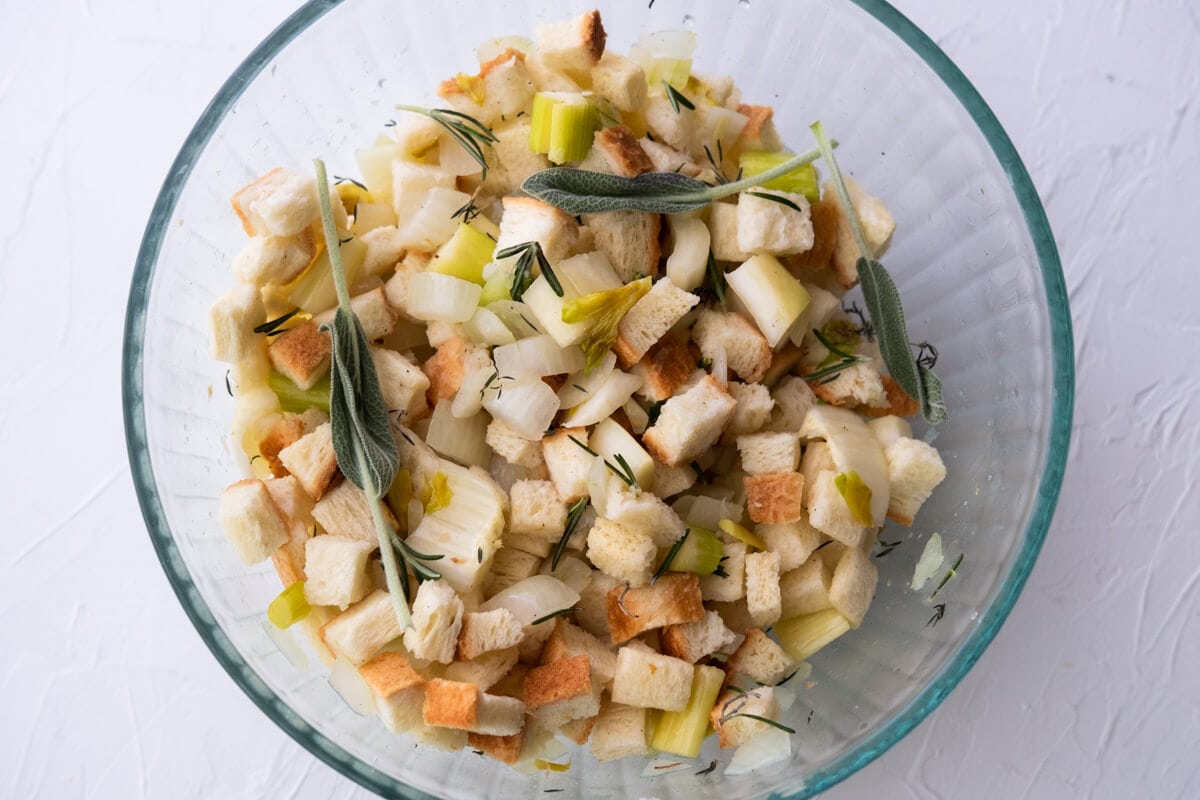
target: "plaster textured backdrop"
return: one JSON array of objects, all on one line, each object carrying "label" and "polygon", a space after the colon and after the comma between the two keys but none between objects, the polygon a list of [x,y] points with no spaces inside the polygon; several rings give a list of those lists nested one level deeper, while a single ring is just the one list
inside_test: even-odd
[{"label": "plaster textured backdrop", "polygon": [[[1200,516],[1200,292],[1195,261],[1200,149],[1200,10],[1185,0],[1070,2],[1063,0],[899,0],[897,5],[946,49],[987,99],[1012,137],[1043,196],[1062,252],[1076,328],[1078,379],[1076,433],[1058,514],[1037,567],[1007,624],[970,675],[935,713],[890,752],[830,793],[828,798],[1200,798]],[[307,754],[259,713],[217,666],[180,610],[145,538],[124,454],[119,392],[120,330],[133,258],[156,191],[194,119],[238,61],[298,4],[290,0],[170,3],[147,0],[52,2],[0,5],[0,142],[5,190],[0,195],[0,316],[6,376],[0,387],[0,492],[6,517],[0,537],[0,619],[7,638],[0,668],[0,796],[27,798],[368,798],[367,794]]]}]

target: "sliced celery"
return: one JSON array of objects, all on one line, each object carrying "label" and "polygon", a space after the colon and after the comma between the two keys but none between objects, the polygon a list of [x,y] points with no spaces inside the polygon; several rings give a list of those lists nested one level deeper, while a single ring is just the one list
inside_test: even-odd
[{"label": "sliced celery", "polygon": [[[807,164],[763,184],[762,188],[802,194],[811,202],[819,201],[818,179],[815,167],[811,164]],[[745,179],[762,173],[782,164],[795,156],[789,152],[746,151],[739,156],[739,166]]]},{"label": "sliced celery", "polygon": [[711,575],[717,568],[723,555],[723,543],[713,532],[697,527],[690,527],[687,537],[676,553],[668,568],[670,571],[692,573],[700,575]]},{"label": "sliced celery", "polygon": [[479,302],[480,307],[485,307],[496,301],[506,301],[511,300],[511,286],[513,279],[512,274],[502,269],[498,269],[484,283]]},{"label": "sliced celery", "polygon": [[743,526],[729,519],[722,519],[719,523],[720,530],[730,536],[746,544],[759,550],[766,550],[767,546],[764,540]]},{"label": "sliced celery", "polygon": [[871,490],[855,471],[837,474],[834,479],[835,487],[841,495],[849,508],[854,519],[861,525],[868,526],[873,524],[871,509]]},{"label": "sliced celery", "polygon": [[546,154],[549,150],[551,141],[552,119],[553,110],[558,101],[554,95],[539,92],[534,96],[532,108],[529,146],[533,153]]},{"label": "sliced celery", "polygon": [[297,581],[284,589],[269,605],[267,611],[268,618],[277,628],[284,629],[305,618],[311,612],[311,607],[307,601],[304,589],[304,581]]},{"label": "sliced celery", "polygon": [[578,298],[571,299],[565,302],[561,314],[562,321],[569,324],[587,322],[588,330],[580,344],[587,358],[586,370],[590,371],[610,349],[617,336],[619,323],[624,316],[651,288],[651,277],[646,277],[614,289],[590,293]]},{"label": "sliced celery", "polygon": [[408,512],[409,504],[413,496],[413,488],[410,470],[402,468],[398,470],[387,493],[387,501],[403,532],[407,529]]},{"label": "sliced celery", "polygon": [[330,409],[330,379],[327,374],[309,389],[305,390],[299,388],[286,376],[272,370],[268,378],[268,385],[277,397],[282,411],[292,413],[301,413],[311,408],[316,408],[328,413]]},{"label": "sliced celery", "polygon": [[694,670],[690,697],[685,710],[676,712],[664,712],[659,720],[651,740],[651,745],[654,749],[688,758],[696,758],[709,728],[709,718],[725,677],[723,670],[707,666],[696,666]]},{"label": "sliced celery", "polygon": [[597,114],[594,106],[586,102],[578,103],[559,103],[553,107],[550,137],[550,143],[547,153],[549,160],[556,164],[578,161],[586,157],[592,145]]},{"label": "sliced celery", "polygon": [[775,624],[774,630],[781,646],[793,658],[798,661],[806,660],[850,629],[850,624],[836,609],[828,609],[811,614],[802,615],[782,620]]},{"label": "sliced celery", "polygon": [[478,229],[468,224],[461,224],[450,239],[440,247],[428,266],[428,270],[452,276],[482,285],[484,284],[483,269],[491,260],[497,243]]}]

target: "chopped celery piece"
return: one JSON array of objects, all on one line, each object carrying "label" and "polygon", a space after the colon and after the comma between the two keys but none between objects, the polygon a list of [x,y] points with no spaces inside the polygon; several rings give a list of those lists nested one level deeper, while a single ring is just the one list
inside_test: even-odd
[{"label": "chopped celery piece", "polygon": [[656,88],[661,86],[664,81],[680,91],[686,90],[691,72],[692,64],[691,59],[667,58],[655,58],[646,72],[648,86]]},{"label": "chopped celery piece", "polygon": [[483,269],[492,259],[496,243],[484,233],[469,224],[461,224],[450,239],[440,247],[429,265],[428,270],[452,276],[481,285],[485,283],[483,276]]},{"label": "chopped celery piece", "polygon": [[402,468],[398,470],[387,493],[387,501],[394,515],[400,524],[402,532],[407,528],[408,510],[410,502],[413,496],[413,487],[410,470]]},{"label": "chopped celery piece", "polygon": [[565,772],[569,771],[571,765],[569,761],[565,763],[559,763],[539,758],[534,762],[536,768],[553,772]]},{"label": "chopped celery piece", "polygon": [[732,537],[746,544],[759,550],[766,550],[767,546],[765,541],[745,527],[730,519],[722,519],[719,523],[720,530]]},{"label": "chopped celery piece", "polygon": [[651,739],[651,745],[654,749],[688,758],[696,758],[709,728],[709,718],[725,678],[723,670],[708,666],[696,666],[694,670],[690,697],[685,710],[676,712],[663,712]]},{"label": "chopped celery piece", "polygon": [[646,277],[614,289],[590,293],[580,297],[568,300],[563,304],[562,321],[569,324],[584,322],[588,323],[588,329],[580,344],[587,359],[585,368],[588,372],[601,361],[617,337],[619,324],[624,315],[651,289],[651,277]]},{"label": "chopped celery piece", "polygon": [[453,492],[448,483],[447,475],[440,471],[433,475],[430,481],[421,489],[421,500],[424,507],[425,514],[432,514],[450,505],[453,498]]},{"label": "chopped celery piece", "polygon": [[804,661],[850,629],[850,624],[836,609],[827,609],[811,614],[796,616],[777,622],[774,627],[775,634],[784,650],[797,661]]},{"label": "chopped celery piece", "polygon": [[485,281],[479,302],[480,307],[485,307],[494,302],[511,300],[511,286],[513,278],[512,273],[498,268],[495,273]]},{"label": "chopped celery piece", "polygon": [[670,571],[692,573],[700,575],[711,575],[717,568],[723,555],[723,546],[721,541],[713,532],[697,527],[690,527],[687,537],[676,553],[668,568]]},{"label": "chopped celery piece", "polygon": [[299,388],[286,376],[272,370],[268,378],[268,385],[277,397],[282,411],[290,413],[301,413],[311,408],[316,408],[328,413],[330,409],[330,379],[327,374],[309,389],[305,390]]},{"label": "chopped celery piece", "polygon": [[[818,180],[815,167],[811,164],[805,164],[790,172],[766,182],[761,188],[803,194],[811,203],[819,200]],[[748,151],[739,155],[739,167],[744,178],[749,178],[767,171],[793,158],[795,154],[784,152]]]},{"label": "chopped celery piece", "polygon": [[311,612],[311,607],[307,601],[304,589],[304,581],[296,581],[284,589],[269,605],[267,611],[268,618],[277,628],[284,629],[305,618]]},{"label": "chopped celery piece", "polygon": [[871,490],[855,471],[837,474],[834,479],[835,486],[845,501],[850,510],[853,517],[859,524],[870,527],[873,523],[871,508]]},{"label": "chopped celery piece", "polygon": [[553,110],[559,101],[555,95],[540,92],[534,95],[531,117],[531,123],[529,147],[533,153],[544,154],[548,152],[550,148]]},{"label": "chopped celery piece", "polygon": [[585,101],[580,103],[559,103],[553,107],[550,135],[550,142],[547,154],[550,161],[556,164],[578,161],[586,157],[592,146],[597,117],[595,107]]}]

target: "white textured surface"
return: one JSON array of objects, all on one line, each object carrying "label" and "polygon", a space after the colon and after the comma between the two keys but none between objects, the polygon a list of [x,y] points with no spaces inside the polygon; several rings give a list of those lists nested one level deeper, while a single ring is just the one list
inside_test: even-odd
[{"label": "white textured surface", "polygon": [[[977,86],[1011,135],[1044,198],[1061,251],[1073,308],[1079,377],[1071,460],[1055,523],[1024,594],[1004,628],[973,671],[937,711],[894,749],[826,796],[929,798],[1200,797],[1200,491],[1200,286],[1192,241],[1200,175],[1200,14],[1190,2],[902,1],[897,5],[943,46]],[[0,313],[8,372],[0,391],[1,495],[7,515],[0,540],[0,614],[7,636],[0,685],[0,796],[62,798],[368,798],[277,730],[221,671],[183,615],[147,542],[126,464],[120,420],[120,335],[129,274],[154,194],[192,123],[227,74],[297,3],[278,0],[169,3],[60,1],[0,6],[0,148],[5,156],[6,189],[0,196]]]}]

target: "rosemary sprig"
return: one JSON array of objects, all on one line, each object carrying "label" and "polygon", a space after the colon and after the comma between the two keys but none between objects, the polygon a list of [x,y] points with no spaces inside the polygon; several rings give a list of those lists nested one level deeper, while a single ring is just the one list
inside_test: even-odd
[{"label": "rosemary sprig", "polygon": [[268,336],[273,336],[283,332],[279,328],[302,310],[298,307],[283,315],[267,321],[253,328],[253,333],[262,333]]},{"label": "rosemary sprig", "polygon": [[510,295],[514,301],[520,301],[533,281],[533,266],[535,261],[550,287],[558,297],[564,297],[564,291],[538,241],[530,241],[499,250],[494,255],[495,261],[517,256]]},{"label": "rosemary sprig", "polygon": [[867,339],[869,341],[873,341],[874,337],[874,329],[863,310],[856,302],[852,302],[849,306],[843,306],[843,312],[857,317],[859,321],[859,325],[855,332]]},{"label": "rosemary sprig", "polygon": [[623,603],[626,596],[631,589],[631,584],[627,581],[624,588],[618,597],[617,602],[618,607],[625,615],[635,619],[641,616],[638,614],[632,613],[626,609]]},{"label": "rosemary sprig", "polygon": [[568,543],[578,526],[590,500],[587,496],[575,502],[569,509],[563,533],[556,546],[552,559],[552,571],[557,569]]},{"label": "rosemary sprig", "polygon": [[355,186],[364,192],[369,192],[368,188],[362,183],[352,178],[335,175],[333,176],[335,185],[339,185],[345,183],[349,183]]},{"label": "rosemary sprig", "polygon": [[630,178],[570,168],[551,168],[537,172],[524,181],[522,188],[526,193],[573,215],[624,210],[632,210],[673,214],[685,213],[699,209],[717,200],[764,184],[820,157],[820,150],[810,150],[762,173],[725,184],[713,186],[694,178],[671,172],[654,172]]},{"label": "rosemary sprig", "polygon": [[224,380],[225,386],[227,393],[230,397],[234,397],[234,393],[231,386],[230,376],[230,372],[228,369],[225,374]]},{"label": "rosemary sprig", "polygon": [[470,223],[475,217],[479,216],[482,212],[475,204],[475,196],[473,195],[466,203],[453,212],[450,219],[455,219],[461,217],[464,224]]},{"label": "rosemary sprig", "polygon": [[462,146],[481,168],[481,179],[486,180],[488,169],[484,148],[499,140],[490,128],[471,116],[449,109],[431,109],[417,106],[399,105],[396,109],[424,115],[432,119],[440,125]]},{"label": "rosemary sprig", "polygon": [[647,428],[653,426],[657,421],[661,413],[662,406],[664,401],[657,401],[649,404],[646,409],[647,415]]},{"label": "rosemary sprig", "polygon": [[778,203],[787,207],[799,213],[803,214],[804,212],[795,202],[788,198],[780,195],[757,191],[746,191],[746,195],[755,197]]},{"label": "rosemary sprig", "polygon": [[726,286],[726,280],[724,272],[717,264],[712,250],[710,249],[707,259],[706,270],[706,283],[723,311],[728,310],[725,292]]},{"label": "rosemary sprig", "polygon": [[847,358],[802,376],[805,381],[810,382],[816,381],[828,377],[832,380],[834,376],[846,369],[859,363],[870,361],[867,358],[855,356],[856,357]]},{"label": "rosemary sprig", "polygon": [[946,604],[945,602],[934,605],[934,613],[926,623],[925,627],[935,626],[944,616],[946,608]]},{"label": "rosemary sprig", "polygon": [[663,83],[666,93],[667,98],[676,114],[680,113],[681,107],[690,110],[695,110],[695,104],[680,92],[664,78]]},{"label": "rosemary sprig", "polygon": [[[640,488],[633,470],[623,455],[618,453],[614,455],[615,465],[607,459],[603,459],[606,467],[616,475],[631,488]],[[594,457],[600,457],[600,454],[573,436],[569,435],[570,440],[590,455]]]},{"label": "rosemary sprig", "polygon": [[819,330],[814,328],[812,332],[815,337],[830,353],[846,359],[865,360],[856,353],[851,353],[841,349],[838,345],[834,344],[828,337]]},{"label": "rosemary sprig", "polygon": [[898,540],[891,542],[881,540],[877,543],[879,550],[874,555],[875,558],[882,558],[888,555],[897,547],[902,544],[902,540]]},{"label": "rosemary sprig", "polygon": [[927,363],[919,363],[913,355],[898,290],[883,264],[875,259],[867,243],[844,181],[833,155],[831,143],[825,135],[823,127],[819,121],[811,126],[823,159],[828,167],[843,209],[860,252],[856,265],[857,271],[872,324],[878,334],[881,353],[892,377],[906,392],[920,403],[924,419],[934,426],[948,420],[940,382]]},{"label": "rosemary sprig", "polygon": [[651,586],[666,572],[677,555],[690,534],[690,528],[686,528],[683,536],[672,545],[653,575],[650,581]]},{"label": "rosemary sprig", "polygon": [[706,775],[712,773],[716,768],[718,764],[718,760],[712,760],[708,766],[694,773],[697,776]]},{"label": "rosemary sprig", "polygon": [[721,718],[722,722],[737,717],[742,717],[752,719],[769,725],[790,734],[795,734],[796,730],[782,723],[760,715],[744,712],[737,712]]},{"label": "rosemary sprig", "polygon": [[930,600],[934,599],[945,586],[957,573],[957,571],[964,559],[964,555],[960,553],[953,565],[951,566],[946,574],[929,597]]},{"label": "rosemary sprig", "polygon": [[[703,146],[706,157],[718,184],[727,184],[732,181],[725,175],[723,167],[724,160],[723,149],[723,145],[718,138],[717,145],[717,154],[715,158],[710,148],[706,145]],[[740,167],[733,181],[740,181],[743,176],[743,172]]]},{"label": "rosemary sprig", "polygon": [[548,614],[533,621],[530,625],[537,625],[558,617],[574,613],[580,610],[578,606],[572,606],[555,611]]}]

